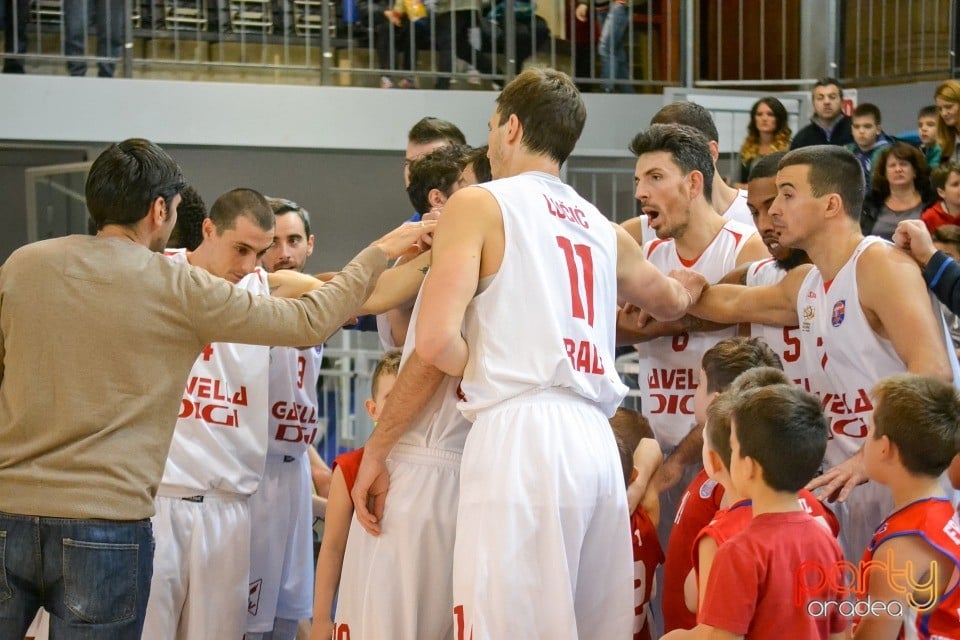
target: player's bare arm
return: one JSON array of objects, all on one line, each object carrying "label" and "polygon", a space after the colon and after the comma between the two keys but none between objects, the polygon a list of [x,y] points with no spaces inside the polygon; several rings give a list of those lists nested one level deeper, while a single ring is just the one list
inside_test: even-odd
[{"label": "player's bare arm", "polygon": [[688,288],[676,280],[666,276],[644,258],[642,250],[623,228],[614,224],[617,235],[617,274],[618,296],[635,305],[642,308],[653,317],[662,320],[675,320],[683,317],[692,302],[697,300],[701,289],[699,285],[692,285]]},{"label": "player's bare arm", "polygon": [[702,624],[699,624],[691,630],[683,629],[677,629],[663,636],[661,640],[740,640],[744,637],[727,631]]},{"label": "player's bare arm", "polygon": [[313,622],[310,638],[314,640],[326,639],[332,636],[333,626],[331,619],[334,599],[340,582],[345,551],[353,510],[343,474],[338,467],[333,475],[321,548],[318,558],[315,587]]},{"label": "player's bare arm", "polygon": [[422,361],[414,351],[402,366],[391,394],[385,405],[376,428],[364,446],[364,452],[351,495],[354,503],[358,522],[372,535],[379,535],[382,531],[380,523],[389,486],[389,475],[386,465],[386,459],[396,443],[410,428],[414,420],[439,387],[444,377],[440,370]]},{"label": "player's bare arm", "polygon": [[792,269],[782,281],[775,285],[748,287],[740,285],[724,284],[713,285],[706,288],[700,299],[690,310],[691,314],[706,320],[730,324],[745,322],[783,326],[797,325],[799,321],[796,309],[797,296],[802,282],[811,266],[804,265]]},{"label": "player's bare arm", "polygon": [[460,332],[466,309],[476,292],[480,278],[496,272],[503,257],[504,236],[503,223],[498,204],[490,193],[481,188],[469,188],[454,193],[445,206],[444,213],[434,235],[432,268],[425,281],[417,325],[417,352],[424,361],[453,376],[461,376],[467,361],[467,344]]}]

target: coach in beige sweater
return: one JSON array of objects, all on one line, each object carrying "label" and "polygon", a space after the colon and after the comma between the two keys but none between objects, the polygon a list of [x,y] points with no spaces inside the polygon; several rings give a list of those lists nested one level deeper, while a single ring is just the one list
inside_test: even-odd
[{"label": "coach in beige sweater", "polygon": [[371,291],[388,261],[408,248],[423,229],[410,223],[374,242],[323,287],[296,300],[254,296],[200,269],[172,262],[160,254],[175,223],[183,178],[177,165],[161,148],[145,140],[133,139],[113,145],[94,161],[86,185],[87,206],[99,230],[97,237],[73,236],[38,242],[17,250],[0,269],[0,627],[21,638],[39,605],[47,608],[61,637],[89,637],[100,630],[110,638],[139,638],[152,568],[152,539],[149,520],[188,374],[202,348],[213,341],[292,346],[322,343],[354,313]]}]

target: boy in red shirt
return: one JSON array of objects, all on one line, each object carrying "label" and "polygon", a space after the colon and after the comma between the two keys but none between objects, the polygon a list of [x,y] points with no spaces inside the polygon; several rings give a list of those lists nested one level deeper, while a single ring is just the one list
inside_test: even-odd
[{"label": "boy in red shirt", "polygon": [[[797,577],[808,564],[831,569],[844,561],[841,550],[833,536],[801,507],[797,493],[817,474],[827,445],[828,427],[817,398],[793,385],[779,384],[745,391],[733,405],[731,419],[731,482],[739,494],[752,501],[753,518],[747,528],[724,543],[717,551],[710,574],[697,627],[689,631],[675,631],[664,638],[756,639],[779,638],[813,639],[842,638],[848,623],[835,606],[820,617],[809,613],[812,597],[797,589]],[[828,584],[817,593],[818,599],[835,602],[844,600],[841,591]]]},{"label": "boy in red shirt", "polygon": [[859,565],[867,592],[856,594],[871,607],[857,622],[855,638],[874,640],[901,638],[955,638],[960,630],[960,589],[956,583],[960,565],[960,521],[939,483],[939,478],[955,458],[960,434],[960,395],[952,385],[934,378],[912,374],[902,374],[882,379],[872,391],[875,409],[863,453],[869,479],[888,486],[893,494],[895,510],[877,529]]},{"label": "boy in red shirt", "polygon": [[[688,486],[681,499],[667,543],[666,559],[664,564],[662,606],[665,631],[693,628],[697,624],[696,615],[687,606],[684,596],[684,583],[692,568],[692,550],[695,537],[709,523],[720,506],[724,489],[702,470]],[[701,360],[700,380],[694,398],[694,417],[698,426],[704,426],[708,405],[743,372],[758,367],[772,367],[782,370],[780,358],[765,342],[757,338],[731,337],[720,341],[705,352]]]},{"label": "boy in red shirt", "polygon": [[934,169],[931,174],[931,182],[937,192],[939,199],[934,205],[923,211],[921,217],[931,234],[939,227],[945,225],[960,225],[960,166],[951,162],[945,162]]}]

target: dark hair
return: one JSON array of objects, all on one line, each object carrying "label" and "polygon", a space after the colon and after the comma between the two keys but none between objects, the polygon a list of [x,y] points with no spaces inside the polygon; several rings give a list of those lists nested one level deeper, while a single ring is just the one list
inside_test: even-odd
[{"label": "dark hair", "polygon": [[787,151],[779,151],[761,157],[754,164],[750,171],[748,178],[748,182],[753,180],[767,178],[775,178],[779,168],[779,164],[782,159],[786,155]]},{"label": "dark hair", "polygon": [[685,175],[695,170],[702,174],[704,182],[703,187],[704,195],[708,202],[711,200],[714,165],[709,151],[708,140],[700,131],[690,126],[678,124],[654,124],[646,131],[638,133],[631,142],[630,150],[638,157],[644,154],[663,151],[669,153]]},{"label": "dark hair", "polygon": [[836,78],[830,77],[824,77],[817,80],[815,84],[811,93],[820,87],[830,86],[832,85],[837,87],[840,93],[841,100],[843,96],[843,86]]},{"label": "dark hair", "polygon": [[522,128],[521,146],[530,152],[544,154],[561,164],[569,157],[581,135],[586,119],[586,108],[580,93],[568,75],[555,69],[531,68],[525,70],[505,86],[496,100],[500,126],[504,125],[512,114],[516,116]]},{"label": "dark hair", "polygon": [[479,183],[484,183],[492,180],[491,165],[487,155],[488,149],[488,145],[483,145],[469,151],[466,158],[466,166],[472,166],[475,174]]},{"label": "dark hair", "polygon": [[375,399],[376,397],[381,379],[384,375],[398,375],[401,361],[402,351],[397,349],[385,353],[374,369],[371,378],[371,394]]},{"label": "dark hair", "polygon": [[759,156],[760,140],[760,133],[756,124],[756,116],[760,106],[765,105],[770,108],[774,115],[776,123],[776,129],[771,147],[779,152],[788,150],[793,133],[788,124],[788,113],[783,104],[775,97],[769,96],[757,100],[751,108],[749,121],[747,127],[748,133],[740,149],[741,162],[745,165],[749,165],[753,160]]},{"label": "dark hair", "polygon": [[711,114],[707,109],[698,104],[690,102],[673,102],[661,108],[650,120],[650,125],[661,124],[685,125],[695,129],[707,138],[708,142],[719,142],[719,134]]},{"label": "dark hair", "polygon": [[145,139],[133,138],[112,145],[99,155],[92,165],[86,181],[85,194],[87,208],[98,230],[109,224],[132,225],[144,218],[157,198],[162,198],[168,209],[175,197],[183,190],[185,182],[181,170],[174,160],[159,146]]},{"label": "dark hair", "polygon": [[924,198],[930,193],[930,171],[923,154],[915,147],[905,142],[897,141],[882,149],[874,162],[871,177],[871,189],[881,197],[881,201],[890,195],[890,186],[886,174],[886,166],[890,156],[906,161],[912,166],[915,174],[913,182],[915,190]]},{"label": "dark hair", "polygon": [[427,116],[415,123],[408,133],[408,141],[417,144],[424,144],[442,140],[452,144],[466,145],[466,139],[461,130],[451,122],[431,116]]},{"label": "dark hair", "polygon": [[940,164],[931,171],[930,183],[934,189],[944,189],[951,173],[956,173],[960,174],[960,165],[947,161]]},{"label": "dark hair", "polygon": [[633,454],[642,439],[647,438],[654,439],[654,433],[647,418],[638,412],[620,407],[609,421],[616,440],[625,481],[625,485],[629,485],[634,466],[633,461]]},{"label": "dark hair", "polygon": [[842,147],[833,145],[814,145],[793,150],[787,153],[779,163],[780,170],[790,166],[805,165],[809,167],[808,181],[813,195],[818,198],[833,193],[838,194],[848,217],[858,221],[863,203],[865,187],[863,177],[863,171],[859,162],[851,152]]},{"label": "dark hair", "polygon": [[192,186],[186,185],[181,193],[182,198],[177,211],[177,220],[166,246],[170,248],[184,248],[192,252],[199,246],[203,239],[202,230],[203,221],[207,218],[206,208],[201,196]]},{"label": "dark hair", "polygon": [[960,432],[960,395],[952,383],[948,383],[932,377],[904,373],[882,379],[873,389],[874,405],[873,421],[875,440],[885,435],[896,446],[904,466],[910,473],[937,477],[947,468],[958,451]]},{"label": "dark hair", "polygon": [[938,115],[938,109],[936,105],[927,105],[923,107],[918,111],[917,118],[928,117],[932,117],[936,118]]},{"label": "dark hair", "polygon": [[311,230],[310,215],[308,211],[295,202],[287,199],[265,196],[268,203],[272,210],[275,217],[289,213],[293,213],[299,217],[304,227],[305,237],[309,238],[311,234]]},{"label": "dark hair", "polygon": [[236,188],[221,195],[210,208],[209,217],[216,227],[218,236],[227,230],[235,228],[237,218],[244,216],[256,224],[260,229],[269,231],[275,229],[275,217],[273,211],[265,197],[257,191],[247,188]]},{"label": "dark hair", "polygon": [[780,357],[766,342],[757,337],[734,336],[719,341],[704,353],[701,360],[701,366],[707,378],[707,391],[710,393],[723,391],[743,372],[756,367],[774,367],[782,370],[783,366]]},{"label": "dark hair", "polygon": [[960,226],[949,224],[938,226],[933,232],[932,237],[933,241],[945,244],[949,244],[960,247]]},{"label": "dark hair", "polygon": [[437,189],[445,196],[449,196],[454,186],[462,175],[466,159],[464,146],[459,145],[441,147],[429,153],[418,159],[411,164],[409,173],[410,183],[406,190],[411,203],[416,211],[421,214],[426,213],[430,210],[429,194],[433,189]]},{"label": "dark hair", "polygon": [[853,113],[853,118],[868,116],[872,116],[875,122],[879,126],[882,122],[881,118],[882,118],[880,109],[875,104],[869,103],[862,103],[856,107]]},{"label": "dark hair", "polygon": [[828,438],[828,425],[817,398],[795,385],[780,384],[744,391],[733,406],[732,420],[740,447],[740,458],[750,457],[761,467],[763,480],[772,490],[780,492],[796,492],[805,486],[817,473],[823,460]]}]

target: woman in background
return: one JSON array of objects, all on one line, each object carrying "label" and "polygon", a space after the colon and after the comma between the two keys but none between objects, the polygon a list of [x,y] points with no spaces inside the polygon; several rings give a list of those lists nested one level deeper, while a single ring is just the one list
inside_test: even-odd
[{"label": "woman in background", "polygon": [[751,109],[747,135],[740,149],[741,168],[740,173],[740,184],[745,186],[751,169],[760,158],[775,152],[788,151],[793,133],[788,125],[788,116],[785,106],[775,97],[768,96],[758,100]]}]

